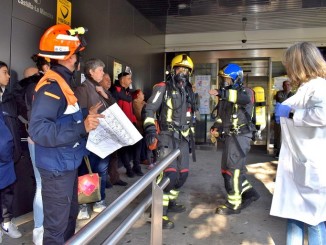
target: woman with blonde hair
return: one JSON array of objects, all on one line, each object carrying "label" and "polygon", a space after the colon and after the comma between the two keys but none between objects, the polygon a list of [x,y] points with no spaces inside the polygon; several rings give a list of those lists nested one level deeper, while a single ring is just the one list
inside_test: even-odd
[{"label": "woman with blonde hair", "polygon": [[321,153],[325,150],[326,138],[326,63],[320,52],[316,46],[307,42],[302,42],[293,45],[286,51],[283,62],[291,82],[298,87],[296,94],[286,100],[281,104],[277,104],[275,112],[276,121],[281,124],[282,134],[282,142],[276,179],[275,188],[270,214],[276,216],[288,219],[287,230],[287,245],[293,245],[304,244],[304,228],[307,227],[308,233],[308,241],[310,245],[321,245],[326,244],[326,230],[324,221],[326,220],[326,181],[325,175],[326,171],[325,156]]}]

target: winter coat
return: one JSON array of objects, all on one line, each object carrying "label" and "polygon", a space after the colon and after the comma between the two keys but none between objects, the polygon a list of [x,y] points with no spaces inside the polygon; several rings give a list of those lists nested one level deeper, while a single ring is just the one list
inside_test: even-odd
[{"label": "winter coat", "polygon": [[311,225],[316,225],[326,220],[326,180],[326,167],[324,154],[326,142],[326,80],[321,78],[311,80],[300,87],[296,94],[284,101],[282,104],[290,106],[294,111],[293,120],[285,117],[281,117],[282,139],[282,144],[280,153],[274,193],[272,203],[270,214],[276,216],[298,220]]},{"label": "winter coat", "polygon": [[13,137],[9,129],[5,123],[3,112],[0,105],[0,136],[1,134],[0,141],[0,190],[3,189],[11,184],[16,180],[16,176],[15,174],[13,156],[14,144]]}]

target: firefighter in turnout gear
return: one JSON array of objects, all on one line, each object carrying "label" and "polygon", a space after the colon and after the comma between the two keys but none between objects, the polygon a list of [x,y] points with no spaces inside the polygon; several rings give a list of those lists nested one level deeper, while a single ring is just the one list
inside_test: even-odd
[{"label": "firefighter in turnout gear", "polygon": [[[192,126],[195,97],[189,81],[189,77],[193,70],[193,62],[189,56],[182,54],[173,58],[171,65],[171,75],[167,77],[167,81],[156,84],[153,88],[152,94],[147,102],[144,113],[145,114],[144,125],[146,141],[147,146],[150,147],[157,143],[157,148],[160,160],[174,149],[180,149],[180,156],[170,164],[164,171],[164,176],[169,178],[170,182],[164,190],[163,197],[163,229],[170,229],[174,228],[174,224],[167,216],[167,212],[184,212],[187,207],[176,202],[180,189],[184,184],[188,176],[189,168],[189,146],[194,144],[193,138],[194,130]],[[160,129],[158,134],[155,125],[156,119]]]},{"label": "firefighter in turnout gear", "polygon": [[209,91],[209,95],[215,95],[219,98],[217,114],[217,120],[211,128],[211,133],[216,135],[216,131],[219,130],[218,134],[223,136],[225,141],[222,155],[221,170],[227,194],[227,199],[225,203],[216,208],[216,213],[225,215],[234,214],[238,214],[241,210],[260,197],[259,195],[246,178],[246,158],[250,148],[250,142],[256,126],[252,123],[251,117],[253,112],[254,93],[251,89],[243,87],[243,71],[241,67],[236,64],[231,63],[222,68],[219,73],[220,81],[220,85],[219,89],[213,89]]}]

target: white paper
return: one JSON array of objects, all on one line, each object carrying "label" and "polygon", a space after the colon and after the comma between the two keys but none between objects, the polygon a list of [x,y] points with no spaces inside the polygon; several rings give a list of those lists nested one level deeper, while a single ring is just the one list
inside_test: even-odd
[{"label": "white paper", "polygon": [[94,130],[90,131],[87,142],[86,148],[97,155],[103,159],[104,158],[113,152],[124,146],[132,145],[139,141],[143,137],[116,103],[115,103],[103,112],[101,114],[105,115],[105,118],[100,118],[100,123],[98,127]]}]

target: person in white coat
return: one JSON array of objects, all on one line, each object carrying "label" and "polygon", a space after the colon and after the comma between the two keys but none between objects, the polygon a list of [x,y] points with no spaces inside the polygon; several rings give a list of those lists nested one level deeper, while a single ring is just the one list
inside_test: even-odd
[{"label": "person in white coat", "polygon": [[304,244],[304,228],[307,227],[308,231],[308,241],[310,245],[326,245],[326,230],[324,221],[326,221],[326,164],[324,155],[326,142],[326,63],[317,47],[309,42],[302,42],[293,45],[286,51],[283,63],[291,82],[298,87],[297,93],[283,102],[282,104],[277,104],[275,113],[276,121],[281,124],[282,134],[282,143],[280,153],[274,193],[272,203],[270,214],[276,216],[288,219],[287,232],[287,245],[299,245]]}]

